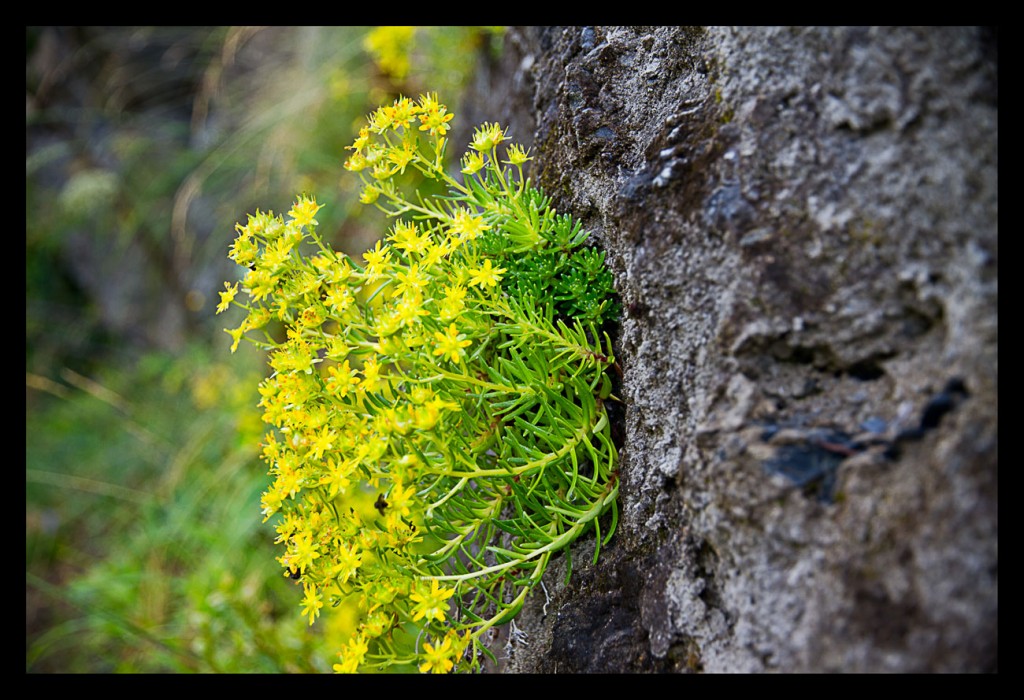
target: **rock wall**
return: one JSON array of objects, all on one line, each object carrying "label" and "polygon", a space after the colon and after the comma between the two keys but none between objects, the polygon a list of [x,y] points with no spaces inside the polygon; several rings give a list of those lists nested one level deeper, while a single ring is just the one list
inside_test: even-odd
[{"label": "rock wall", "polygon": [[460,120],[499,120],[537,155],[532,172],[560,208],[580,217],[608,256],[625,309],[616,341],[622,376],[621,516],[616,537],[594,565],[592,536],[573,546],[571,578],[560,556],[505,639],[501,670],[513,672],[997,671],[997,39],[995,31],[976,28],[821,28],[533,27],[510,29],[502,58],[484,67]]}]

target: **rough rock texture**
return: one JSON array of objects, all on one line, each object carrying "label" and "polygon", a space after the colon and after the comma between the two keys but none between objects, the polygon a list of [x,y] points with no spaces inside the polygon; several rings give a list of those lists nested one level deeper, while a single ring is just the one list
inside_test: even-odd
[{"label": "rough rock texture", "polygon": [[561,208],[581,217],[608,255],[625,308],[617,340],[624,406],[619,531],[594,565],[592,536],[574,545],[572,577],[565,583],[566,557],[559,557],[506,638],[502,670],[520,672],[996,671],[997,665],[997,72],[995,31],[980,29],[574,27],[511,29],[501,61],[486,68],[461,118],[500,120],[537,155],[533,173]]}]

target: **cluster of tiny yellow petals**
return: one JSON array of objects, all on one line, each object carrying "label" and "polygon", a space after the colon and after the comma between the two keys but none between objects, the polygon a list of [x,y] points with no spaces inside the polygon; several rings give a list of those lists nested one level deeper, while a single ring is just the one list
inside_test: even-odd
[{"label": "cluster of tiny yellow petals", "polygon": [[361,636],[354,636],[349,641],[345,649],[337,655],[341,658],[341,663],[333,665],[333,670],[338,673],[356,673],[363,662],[369,649],[367,640]]},{"label": "cluster of tiny yellow petals", "polygon": [[416,28],[412,26],[377,26],[367,34],[364,40],[364,46],[374,59],[381,71],[399,82],[404,81],[410,71],[410,51]]},{"label": "cluster of tiny yellow petals", "polygon": [[433,355],[439,355],[450,360],[451,362],[456,363],[465,355],[465,348],[471,345],[472,341],[468,339],[462,334],[460,334],[455,324],[451,323],[448,328],[444,333],[437,331],[434,334],[437,346],[433,351]]},{"label": "cluster of tiny yellow petals", "polygon": [[490,259],[486,259],[481,267],[469,270],[470,280],[469,284],[473,286],[479,286],[494,287],[502,280],[502,274],[507,271],[503,268],[494,268]]},{"label": "cluster of tiny yellow petals", "polygon": [[312,584],[305,587],[305,595],[303,599],[303,604],[304,614],[308,616],[309,620],[309,625],[313,624],[315,619],[319,616],[320,610],[323,606],[322,596]]},{"label": "cluster of tiny yellow petals", "polygon": [[454,115],[448,112],[446,106],[438,104],[436,95],[426,95],[421,97],[419,119],[421,123],[419,130],[428,131],[431,136],[444,136],[450,129],[449,122],[453,119]]},{"label": "cluster of tiny yellow petals", "polygon": [[424,661],[419,667],[420,673],[427,673],[444,674],[449,672],[455,664],[452,660],[453,651],[451,639],[446,636],[440,643],[431,644],[430,642],[424,642]]},{"label": "cluster of tiny yellow petals", "polygon": [[511,165],[520,166],[532,159],[527,150],[524,150],[520,144],[510,144],[507,150],[507,163]]},{"label": "cluster of tiny yellow petals", "polygon": [[303,196],[295,203],[288,214],[297,226],[308,226],[317,224],[317,221],[313,218],[322,206],[317,204],[315,198]]},{"label": "cluster of tiny yellow petals", "polygon": [[482,216],[476,214],[466,209],[460,209],[451,216],[449,227],[449,232],[454,235],[458,236],[464,240],[474,240],[479,237],[482,233],[491,227],[485,222]]},{"label": "cluster of tiny yellow petals", "polygon": [[410,599],[415,603],[413,610],[413,621],[419,620],[423,618],[436,620],[440,622],[444,621],[448,611],[448,599],[454,594],[454,590],[441,587],[437,580],[431,580],[428,588],[423,582],[417,584],[417,590],[410,595]]},{"label": "cluster of tiny yellow petals", "polygon": [[220,301],[216,309],[217,314],[221,313],[227,310],[237,294],[238,290],[238,283],[232,284],[225,282],[224,284],[226,291],[224,292],[219,292],[220,297]]},{"label": "cluster of tiny yellow petals", "polygon": [[471,146],[475,150],[481,153],[489,152],[504,141],[506,137],[506,133],[498,123],[484,123],[475,130]]}]

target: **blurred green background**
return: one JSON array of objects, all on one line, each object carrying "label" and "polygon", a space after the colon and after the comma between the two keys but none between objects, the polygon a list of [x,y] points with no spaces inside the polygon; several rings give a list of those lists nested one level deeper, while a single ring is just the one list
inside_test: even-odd
[{"label": "blurred green background", "polygon": [[329,672],[356,611],[335,610],[310,627],[300,613],[301,586],[282,576],[272,523],[261,523],[259,496],[267,486],[266,465],[258,459],[263,429],[256,390],[266,359],[244,343],[233,356],[224,328],[237,326],[241,317],[214,312],[223,283],[242,277],[226,256],[236,224],[257,208],[286,213],[297,193],[313,193],[324,207],[316,217],[336,248],[358,255],[383,233],[381,215],[357,204],[357,180],[340,167],[366,113],[397,95],[436,91],[455,113],[479,56],[500,50],[501,30],[493,27],[116,27],[28,27],[26,31],[26,667],[28,672]]}]

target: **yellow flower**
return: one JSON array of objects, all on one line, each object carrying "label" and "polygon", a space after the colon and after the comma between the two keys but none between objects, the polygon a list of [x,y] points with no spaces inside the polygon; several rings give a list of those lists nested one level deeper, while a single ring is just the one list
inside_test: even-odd
[{"label": "yellow flower", "polygon": [[373,177],[378,180],[385,180],[393,176],[398,169],[391,169],[387,167],[382,163],[378,163],[373,166],[371,173]]},{"label": "yellow flower", "polygon": [[[428,130],[431,135],[440,136],[444,136],[450,128],[449,122],[453,119],[454,115],[450,113],[447,114],[442,111],[425,114],[420,116],[421,125],[419,130]],[[442,106],[441,110],[445,110]]]},{"label": "yellow flower", "polygon": [[463,655],[471,642],[471,634],[470,630],[466,629],[461,637],[456,630],[450,629],[446,634],[446,639],[451,641],[453,649],[452,657],[459,660]]},{"label": "yellow flower", "polygon": [[395,273],[395,279],[397,280],[396,291],[399,294],[407,294],[418,295],[430,280],[420,271],[418,263],[412,263],[406,271]]},{"label": "yellow flower", "polygon": [[251,309],[248,318],[248,327],[252,330],[258,329],[263,327],[269,322],[271,317],[268,309],[258,306]]},{"label": "yellow flower", "polygon": [[392,623],[392,617],[382,610],[378,610],[368,616],[366,620],[361,626],[361,631],[368,637],[372,638],[379,637],[391,627]]},{"label": "yellow flower", "polygon": [[406,252],[411,252],[422,253],[430,244],[430,237],[429,232],[420,233],[415,223],[408,223],[404,221],[400,221],[395,224],[392,234],[388,237],[393,246],[398,248]]},{"label": "yellow flower", "polygon": [[382,133],[393,123],[394,113],[393,107],[387,106],[381,106],[372,114],[368,118],[369,128],[376,133]]},{"label": "yellow flower", "polygon": [[337,260],[332,262],[324,272],[327,281],[334,284],[339,284],[345,282],[351,276],[352,270],[350,264],[350,260],[346,255]]},{"label": "yellow flower", "polygon": [[401,127],[408,128],[412,120],[421,109],[410,99],[403,96],[395,100],[393,104],[392,121],[392,129],[396,130]]},{"label": "yellow flower", "polygon": [[345,360],[341,366],[332,366],[327,369],[329,376],[325,384],[326,391],[344,398],[349,392],[359,381],[352,371],[348,360]]},{"label": "yellow flower", "polygon": [[425,642],[423,655],[424,661],[419,667],[419,672],[424,673],[430,672],[437,674],[442,674],[446,673],[452,669],[454,664],[450,657],[453,652],[452,643],[450,638],[446,636],[443,642],[439,644],[436,648],[429,642]]},{"label": "yellow flower", "polygon": [[445,299],[448,301],[455,303],[460,303],[465,299],[466,293],[466,289],[460,284],[457,283],[452,285],[445,285],[444,289]]},{"label": "yellow flower", "polygon": [[415,27],[411,26],[377,26],[364,38],[364,47],[372,56],[382,72],[390,76],[398,83],[402,82],[407,76],[410,69],[410,51],[412,47]]},{"label": "yellow flower", "polygon": [[502,273],[506,272],[506,268],[492,268],[492,264],[490,259],[486,259],[483,266],[481,268],[470,270],[469,274],[471,278],[469,282],[470,286],[475,286],[480,285],[494,287],[499,283],[502,277]]},{"label": "yellow flower", "polygon": [[420,102],[421,112],[419,118],[421,124],[420,131],[428,131],[431,135],[443,137],[450,127],[447,123],[453,119],[454,114],[448,113],[446,106],[439,104],[435,95],[422,95]]},{"label": "yellow flower", "polygon": [[413,326],[419,323],[419,317],[429,315],[429,311],[423,308],[423,302],[422,297],[418,291],[416,292],[407,292],[401,299],[397,305],[395,311],[397,318],[403,326]]},{"label": "yellow flower", "polygon": [[238,284],[231,285],[227,282],[224,282],[226,292],[219,292],[220,298],[220,302],[215,310],[218,315],[227,309],[237,293],[238,289]]},{"label": "yellow flower", "polygon": [[[345,161],[343,165],[344,168],[352,172],[358,172],[363,170],[370,165],[370,164],[363,154],[356,152]],[[373,203],[371,202],[363,202],[366,203]]]},{"label": "yellow flower", "polygon": [[415,494],[414,490],[410,487],[406,488],[399,483],[395,483],[388,494],[391,511],[402,517],[410,517],[411,513],[410,508],[411,503]]},{"label": "yellow flower", "polygon": [[424,113],[428,113],[446,110],[446,107],[438,102],[437,93],[427,93],[420,96],[420,110]]},{"label": "yellow flower", "polygon": [[435,404],[431,403],[416,408],[413,415],[416,428],[422,431],[429,431],[435,427],[441,416],[440,412]]},{"label": "yellow flower", "polygon": [[423,252],[422,263],[424,268],[430,268],[447,255],[448,251],[448,247],[445,243],[435,244],[429,240]]},{"label": "yellow flower", "polygon": [[435,332],[435,338],[439,345],[434,349],[433,354],[448,358],[453,362],[458,362],[465,353],[463,348],[468,347],[472,342],[459,333],[456,326],[453,322],[449,327],[446,333]]},{"label": "yellow flower", "polygon": [[367,612],[372,613],[379,608],[387,608],[401,592],[390,580],[370,582],[366,588],[364,595],[364,600],[367,606]]},{"label": "yellow flower", "polygon": [[328,486],[329,490],[328,497],[333,500],[339,493],[344,494],[350,485],[350,481],[347,477],[353,470],[352,461],[340,461],[333,457],[328,460],[327,473],[322,476],[319,483],[323,486]]},{"label": "yellow flower", "polygon": [[438,582],[435,578],[431,583],[429,591],[424,591],[426,583],[422,581],[418,582],[417,590],[410,594],[410,599],[416,603],[413,608],[413,620],[416,621],[425,618],[429,621],[434,620],[444,622],[448,608],[447,600],[454,594],[454,589],[441,588]]},{"label": "yellow flower", "polygon": [[231,353],[234,353],[237,349],[241,338],[248,329],[247,318],[237,329],[224,329],[231,337],[233,341],[231,348]]},{"label": "yellow flower", "polygon": [[318,434],[315,432],[312,433],[312,445],[310,446],[309,457],[315,460],[320,460],[325,451],[330,449],[334,444],[337,435],[327,426],[323,426]]},{"label": "yellow flower", "polygon": [[363,662],[365,655],[368,651],[368,642],[361,634],[352,636],[349,641],[347,647],[337,655],[342,659],[342,663],[333,665],[333,670],[338,673],[355,673]]},{"label": "yellow flower", "polygon": [[352,150],[356,153],[361,152],[368,142],[370,137],[369,127],[362,127],[360,130],[359,135],[355,140],[352,146],[346,147],[346,150]]},{"label": "yellow flower", "polygon": [[338,545],[333,554],[336,562],[329,572],[329,577],[336,577],[340,584],[345,584],[348,580],[362,564],[362,554],[358,545],[354,541],[350,547],[343,544]]},{"label": "yellow flower", "polygon": [[518,166],[523,164],[527,161],[533,159],[528,154],[528,150],[524,150],[519,144],[510,144],[507,150],[507,156],[509,160],[505,161],[509,164]]},{"label": "yellow flower", "polygon": [[262,494],[261,499],[261,512],[264,516],[262,523],[266,522],[271,516],[279,510],[284,498],[284,494],[277,489],[272,489]]},{"label": "yellow flower", "polygon": [[282,237],[267,246],[264,251],[260,265],[268,270],[273,271],[285,264],[290,258],[292,247],[287,238]]},{"label": "yellow flower", "polygon": [[481,153],[467,152],[463,157],[461,173],[471,175],[476,173],[483,169],[485,164]]},{"label": "yellow flower", "polygon": [[404,173],[407,166],[412,160],[415,154],[411,144],[403,144],[402,148],[394,148],[389,150],[387,154],[388,160],[394,163],[395,167],[392,172]]},{"label": "yellow flower", "polygon": [[293,539],[293,547],[290,552],[292,565],[300,571],[304,572],[307,567],[312,564],[313,560],[322,556],[317,550],[319,545],[313,541],[312,536],[308,531],[296,533]]},{"label": "yellow flower", "polygon": [[302,326],[310,328],[319,327],[323,322],[326,315],[326,309],[322,306],[318,304],[310,306],[303,310],[297,319],[296,323]]},{"label": "yellow flower", "polygon": [[375,248],[363,253],[363,257],[366,262],[366,273],[372,281],[382,274],[384,266],[387,265],[390,259],[390,248],[381,249],[381,241],[378,240]]},{"label": "yellow flower", "polygon": [[364,376],[361,384],[359,385],[358,390],[362,392],[373,392],[385,384],[385,380],[382,379],[379,374],[380,370],[379,362],[376,356],[372,356],[364,363],[362,371]]},{"label": "yellow flower", "polygon": [[391,336],[398,332],[402,326],[402,321],[398,314],[393,310],[382,314],[376,319],[373,329],[378,336],[378,351],[382,354],[388,355],[397,353],[401,351],[401,342],[396,345],[384,342]]},{"label": "yellow flower", "polygon": [[229,251],[229,258],[241,266],[248,266],[255,260],[258,250],[258,245],[249,234],[247,230],[237,237]]},{"label": "yellow flower", "polygon": [[446,286],[444,290],[445,298],[438,303],[439,317],[444,321],[449,321],[457,318],[462,312],[464,308],[464,300],[466,293],[465,287],[461,284],[457,283],[451,286]]},{"label": "yellow flower", "polygon": [[318,205],[313,197],[301,196],[289,212],[289,216],[293,219],[298,226],[308,226],[319,223],[313,218],[322,205]]},{"label": "yellow flower", "polygon": [[271,295],[274,291],[276,287],[278,279],[273,276],[267,269],[259,268],[248,272],[242,282],[243,286],[254,300],[259,301]]},{"label": "yellow flower", "polygon": [[305,596],[303,600],[303,615],[308,615],[309,619],[309,626],[313,624],[315,618],[319,616],[320,610],[324,605],[321,594],[317,592],[315,584],[314,586],[305,585]]},{"label": "yellow flower", "polygon": [[344,312],[354,301],[354,297],[349,286],[331,286],[327,292],[324,301],[334,312],[339,313]]},{"label": "yellow flower", "polygon": [[[360,203],[365,204],[372,204],[379,198],[380,190],[372,185],[367,185],[362,191],[359,198]],[[349,167],[347,168],[351,170],[355,168]],[[348,167],[347,163],[345,167]]]},{"label": "yellow flower", "polygon": [[491,227],[484,222],[483,218],[475,215],[470,211],[466,209],[461,209],[452,216],[449,226],[449,230],[451,234],[456,235],[461,234],[462,240],[474,240]]},{"label": "yellow flower", "polygon": [[482,152],[489,152],[505,140],[505,132],[498,123],[484,123],[475,130],[473,139],[470,145],[475,150]]}]

